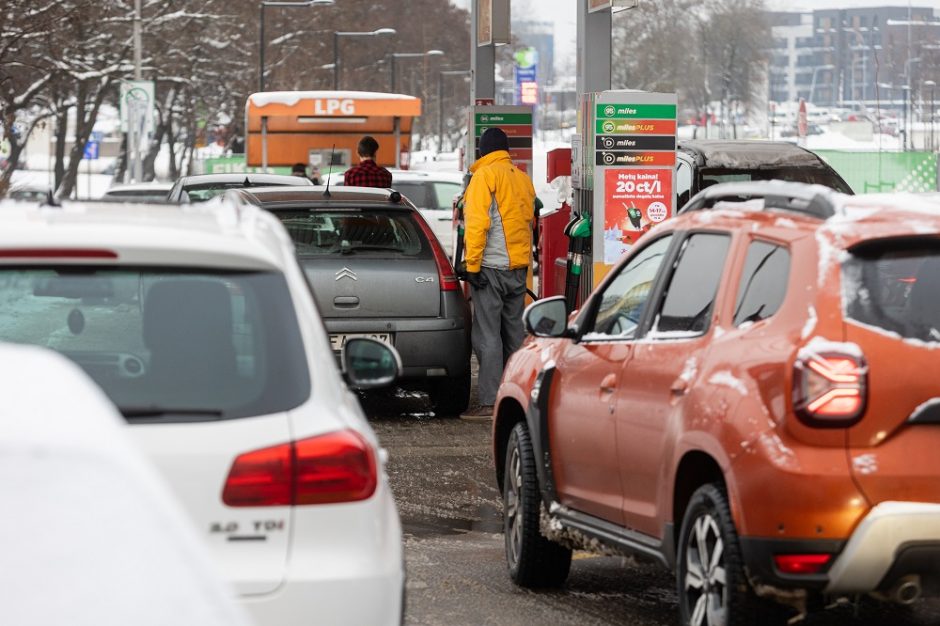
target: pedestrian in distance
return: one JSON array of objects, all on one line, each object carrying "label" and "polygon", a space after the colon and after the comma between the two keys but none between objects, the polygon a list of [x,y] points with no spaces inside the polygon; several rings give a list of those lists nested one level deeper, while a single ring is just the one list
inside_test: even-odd
[{"label": "pedestrian in distance", "polygon": [[306,166],[302,163],[295,163],[291,169],[291,176],[302,177],[307,177],[306,170]]},{"label": "pedestrian in distance", "polygon": [[375,163],[375,158],[379,148],[378,142],[371,136],[365,136],[358,142],[357,151],[360,160],[359,164],[345,172],[344,181],[346,186],[389,188],[392,186],[392,175],[387,169]]},{"label": "pedestrian in distance", "polygon": [[535,191],[530,178],[511,162],[508,138],[503,130],[493,127],[484,131],[479,142],[480,158],[469,168],[472,175],[464,195],[465,247],[465,277],[471,288],[473,315],[471,337],[473,349],[479,362],[478,405],[463,414],[466,419],[486,419],[491,417],[505,362],[521,346],[525,333],[522,319],[527,289],[527,275],[531,260]]}]

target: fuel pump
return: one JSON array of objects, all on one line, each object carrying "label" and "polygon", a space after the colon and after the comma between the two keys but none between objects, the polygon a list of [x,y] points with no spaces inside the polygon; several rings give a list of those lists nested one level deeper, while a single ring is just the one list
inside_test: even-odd
[{"label": "fuel pump", "polygon": [[577,308],[581,279],[586,253],[590,250],[592,230],[590,213],[584,213],[574,218],[566,227],[565,233],[569,240],[568,260],[566,273],[565,296],[568,312]]}]

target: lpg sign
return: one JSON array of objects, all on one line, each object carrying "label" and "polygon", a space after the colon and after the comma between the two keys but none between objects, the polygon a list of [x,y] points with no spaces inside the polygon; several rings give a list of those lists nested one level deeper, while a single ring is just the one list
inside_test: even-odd
[{"label": "lpg sign", "polygon": [[351,99],[314,99],[314,114],[319,115],[331,116],[338,115],[355,115],[355,101]]}]

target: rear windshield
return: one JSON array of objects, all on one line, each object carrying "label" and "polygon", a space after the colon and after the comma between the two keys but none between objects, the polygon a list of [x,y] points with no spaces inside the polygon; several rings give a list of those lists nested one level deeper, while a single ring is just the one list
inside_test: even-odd
[{"label": "rear windshield", "polygon": [[819,184],[847,194],[853,193],[850,187],[830,169],[821,167],[786,167],[773,169],[752,169],[748,170],[734,169],[702,169],[700,184],[702,188],[715,184],[729,182],[741,182],[771,180],[779,180],[812,184]]},{"label": "rear windshield", "polygon": [[843,264],[843,302],[846,316],[858,322],[894,333],[906,338],[929,342],[940,342],[940,244],[909,243],[902,249],[881,249],[864,252],[854,252]]},{"label": "rear windshield", "polygon": [[[181,272],[177,269],[72,267],[56,268],[0,268],[0,341],[36,345],[56,350],[82,367],[129,419],[174,421],[233,418],[267,414],[295,408],[310,395],[310,381],[298,325],[284,277],[280,273],[203,271]],[[49,381],[50,392],[54,392],[56,381]]]},{"label": "rear windshield", "polygon": [[283,223],[294,242],[299,258],[350,255],[395,258],[401,257],[418,258],[431,258],[430,244],[410,211],[371,209],[299,209],[295,210],[279,210],[275,214]]},{"label": "rear windshield", "polygon": [[448,211],[452,210],[454,198],[461,192],[462,186],[456,183],[433,181],[417,181],[413,182],[400,182],[394,183],[393,187],[412,202],[416,206],[422,209]]}]

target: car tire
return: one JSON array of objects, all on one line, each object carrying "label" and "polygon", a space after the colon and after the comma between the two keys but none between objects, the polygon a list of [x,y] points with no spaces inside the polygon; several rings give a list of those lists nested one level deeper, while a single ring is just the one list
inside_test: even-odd
[{"label": "car tire", "polygon": [[572,551],[545,538],[540,531],[541,500],[534,456],[528,429],[524,422],[519,422],[512,430],[507,444],[503,491],[504,534],[506,556],[510,576],[514,583],[526,588],[559,587],[564,583],[570,570]]},{"label": "car tire", "polygon": [[465,375],[434,380],[430,383],[428,391],[430,401],[435,411],[438,416],[458,416],[468,408],[471,394],[471,378],[469,370]]},{"label": "car tire", "polygon": [[738,537],[724,488],[717,484],[705,484],[694,493],[687,506],[680,533],[676,567],[680,614],[680,623],[684,626],[740,626],[785,624],[782,607],[760,599],[754,593],[746,577],[743,558]]}]

